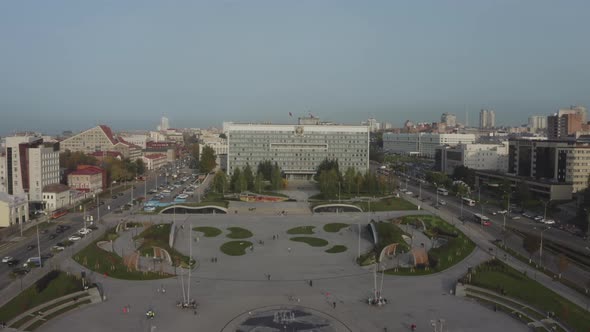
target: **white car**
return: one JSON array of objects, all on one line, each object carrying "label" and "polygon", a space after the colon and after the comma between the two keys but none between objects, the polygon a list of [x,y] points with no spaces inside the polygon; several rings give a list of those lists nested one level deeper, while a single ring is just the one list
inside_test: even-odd
[{"label": "white car", "polygon": [[539,221],[539,222],[543,220],[544,219],[543,216],[536,216],[533,218],[535,221]]},{"label": "white car", "polygon": [[555,220],[549,219],[545,220],[540,220],[545,224],[546,224],[550,225],[555,224]]},{"label": "white car", "polygon": [[92,233],[92,230],[88,228],[83,228],[78,231],[78,234],[82,235],[86,235],[90,233],[91,231]]},{"label": "white car", "polygon": [[447,204],[445,200],[439,200],[439,204],[442,205],[446,205]]},{"label": "white car", "polygon": [[519,220],[522,218],[520,216],[516,215],[510,218],[513,220]]},{"label": "white car", "polygon": [[405,194],[407,195],[411,195],[414,193],[410,191],[406,191]]},{"label": "white car", "polygon": [[81,240],[81,237],[77,235],[72,235],[67,239],[70,241],[76,241]]},{"label": "white car", "polygon": [[54,246],[53,246],[50,248],[54,251],[61,251],[65,250],[65,247],[56,245]]},{"label": "white car", "polygon": [[14,258],[10,256],[6,256],[2,258],[2,263],[7,263],[13,260],[14,260]]},{"label": "white car", "polygon": [[144,209],[145,212],[154,212],[156,209],[156,207],[152,206],[146,206]]},{"label": "white car", "polygon": [[501,210],[496,212],[499,214],[503,214],[501,215],[508,213],[508,211],[506,210]]}]

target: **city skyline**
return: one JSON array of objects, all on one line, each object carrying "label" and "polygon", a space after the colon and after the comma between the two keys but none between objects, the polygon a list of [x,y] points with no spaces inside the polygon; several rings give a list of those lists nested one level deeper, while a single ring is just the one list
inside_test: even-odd
[{"label": "city skyline", "polygon": [[[525,124],[530,115],[549,115],[568,105],[590,105],[588,89],[590,46],[580,42],[585,38],[585,14],[590,7],[589,3],[572,1],[557,7],[548,1],[474,3],[434,2],[399,4],[377,1],[369,5],[350,2],[295,2],[280,4],[265,1],[198,3],[189,2],[177,7],[157,2],[97,3],[83,5],[64,0],[48,4],[0,3],[0,35],[5,42],[0,47],[3,57],[0,67],[0,112],[10,120],[0,122],[0,135],[5,136],[15,131],[32,130],[55,134],[65,130],[79,131],[105,122],[117,130],[154,128],[162,113],[183,127],[220,126],[223,121],[267,121],[275,123],[294,122],[288,115],[305,116],[310,112],[327,121],[357,123],[371,117],[398,127],[406,120],[417,122],[436,122],[444,112],[456,114],[458,122],[464,122],[466,109],[473,126],[481,109],[494,109],[498,126]],[[526,26],[521,25],[523,14],[527,20]]]}]

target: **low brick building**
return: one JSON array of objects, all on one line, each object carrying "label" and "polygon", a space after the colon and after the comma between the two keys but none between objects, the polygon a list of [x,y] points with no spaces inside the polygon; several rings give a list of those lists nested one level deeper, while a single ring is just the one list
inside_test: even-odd
[{"label": "low brick building", "polygon": [[92,193],[96,193],[100,192],[106,188],[106,171],[100,167],[89,165],[79,165],[76,170],[68,174],[68,186],[72,189],[79,191]]}]

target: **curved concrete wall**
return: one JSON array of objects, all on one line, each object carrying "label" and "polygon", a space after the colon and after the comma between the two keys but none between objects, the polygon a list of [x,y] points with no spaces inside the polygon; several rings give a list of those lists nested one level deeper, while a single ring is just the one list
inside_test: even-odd
[{"label": "curved concrete wall", "polygon": [[316,210],[321,209],[340,208],[345,208],[353,210],[360,212],[364,211],[359,207],[355,205],[349,204],[344,204],[336,203],[334,204],[324,204],[316,206],[311,210],[314,212],[319,212]]},{"label": "curved concrete wall", "polygon": [[[227,214],[228,209],[214,205],[199,206],[197,207],[193,206],[179,205],[173,205],[163,209],[158,213],[161,214],[165,214],[167,211],[175,209],[183,209],[188,212],[179,213],[178,211],[175,213],[180,214],[188,214],[192,213],[188,211],[194,211],[193,213],[205,213],[201,211],[209,209],[215,211],[210,213],[218,213]],[[200,211],[202,212],[197,212]]]}]

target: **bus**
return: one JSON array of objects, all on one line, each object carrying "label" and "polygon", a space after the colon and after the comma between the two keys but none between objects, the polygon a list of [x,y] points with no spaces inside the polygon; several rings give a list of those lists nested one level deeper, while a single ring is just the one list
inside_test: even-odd
[{"label": "bus", "polygon": [[61,217],[67,214],[68,212],[68,210],[66,209],[59,209],[52,212],[51,219],[56,219]]},{"label": "bus", "polygon": [[437,188],[437,193],[444,196],[448,196],[449,193],[448,190],[447,190],[443,188]]},{"label": "bus", "polygon": [[484,226],[490,226],[491,224],[489,218],[481,214],[476,213],[476,214],[472,215],[474,216],[474,221]]},{"label": "bus", "polygon": [[462,201],[463,203],[468,205],[469,206],[475,206],[476,203],[475,200],[465,197],[462,197]]}]

